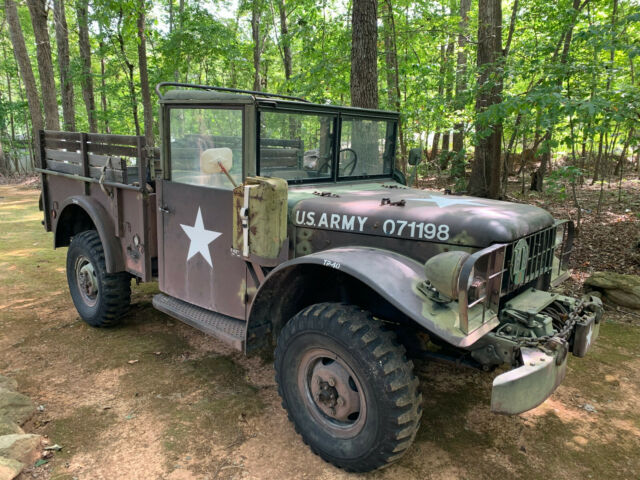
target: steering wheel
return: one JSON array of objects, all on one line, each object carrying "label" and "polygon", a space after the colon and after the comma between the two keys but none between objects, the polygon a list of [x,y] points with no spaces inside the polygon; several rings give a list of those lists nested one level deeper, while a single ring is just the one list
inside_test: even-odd
[{"label": "steering wheel", "polygon": [[353,159],[349,161],[344,165],[340,165],[339,161],[339,168],[344,172],[348,170],[348,173],[345,173],[346,176],[351,176],[355,170],[358,161],[358,157],[356,151],[351,148],[343,148],[339,151],[339,155],[347,151],[353,153]]}]

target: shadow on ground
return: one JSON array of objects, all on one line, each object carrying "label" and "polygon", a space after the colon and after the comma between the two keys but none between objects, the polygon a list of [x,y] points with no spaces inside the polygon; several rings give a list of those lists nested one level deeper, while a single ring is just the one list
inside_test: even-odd
[{"label": "shadow on ground", "polygon": [[[154,310],[149,303],[156,284],[134,286],[133,305],[122,326],[106,330],[91,329],[79,320],[66,288],[65,249],[51,250],[52,237],[44,232],[37,206],[38,191],[15,186],[0,186],[0,372],[17,379],[21,389],[43,407],[25,429],[45,435],[64,448],[47,464],[31,470],[24,478],[77,479],[147,479],[278,478],[340,479],[353,477],[325,463],[311,453],[294,432],[280,406],[270,364],[259,358],[246,358],[214,340]],[[516,417],[491,415],[488,406],[492,376],[440,364],[417,363],[424,400],[424,417],[414,445],[399,463],[364,478],[562,478],[636,478],[640,467],[640,365],[638,318],[627,322],[610,313],[593,352],[583,360],[571,359],[567,379],[551,399],[535,410]],[[584,410],[587,403],[595,412]]]}]

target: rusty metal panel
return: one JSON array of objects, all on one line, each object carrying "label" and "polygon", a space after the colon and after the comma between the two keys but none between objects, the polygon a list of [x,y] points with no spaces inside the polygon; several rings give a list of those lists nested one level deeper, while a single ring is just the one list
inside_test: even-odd
[{"label": "rusty metal panel", "polygon": [[[112,196],[106,196],[97,183],[89,183],[89,196],[84,195],[84,182],[60,176],[46,175],[50,186],[49,212],[53,221],[52,228],[55,233],[61,213],[69,198],[78,195],[90,198],[98,202],[110,216],[114,224],[114,234],[117,238],[124,260],[126,270],[148,282],[152,279],[151,262],[157,255],[155,224],[155,194],[145,195],[133,190],[114,190]],[[121,209],[120,205],[127,206]]]},{"label": "rusty metal panel", "polygon": [[160,290],[170,295],[206,309],[213,310],[238,319],[245,319],[246,291],[246,266],[243,260],[232,253],[232,209],[233,191],[228,190],[162,181],[161,193],[163,249],[159,253],[159,262],[163,267],[160,279]]},{"label": "rusty metal panel", "polygon": [[[273,260],[277,259],[283,243],[287,237],[287,181],[279,178],[255,177],[247,177],[244,183],[234,189],[233,222],[233,248],[240,252],[247,257],[251,255]],[[245,229],[246,233],[247,251],[244,253]],[[247,207],[244,211],[245,194]]]}]

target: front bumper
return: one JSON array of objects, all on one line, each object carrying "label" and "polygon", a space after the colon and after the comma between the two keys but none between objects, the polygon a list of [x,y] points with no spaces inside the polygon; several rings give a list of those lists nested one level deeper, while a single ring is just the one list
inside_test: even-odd
[{"label": "front bumper", "polygon": [[578,357],[583,357],[594,343],[599,333],[603,309],[600,299],[593,297],[583,298],[581,305],[581,312],[567,339],[553,337],[544,344],[538,347],[520,347],[520,366],[495,377],[493,384],[491,403],[491,410],[496,413],[511,414],[518,414],[536,407],[546,400],[555,390],[565,377],[569,352]]}]

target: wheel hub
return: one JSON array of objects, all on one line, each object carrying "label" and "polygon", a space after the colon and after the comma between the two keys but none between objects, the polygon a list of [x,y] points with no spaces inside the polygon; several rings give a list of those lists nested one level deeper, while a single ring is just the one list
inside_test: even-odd
[{"label": "wheel hub", "polygon": [[85,257],[79,257],[76,263],[76,277],[79,290],[83,298],[87,304],[92,305],[97,301],[98,289],[98,283],[95,270],[91,262]]},{"label": "wheel hub", "polygon": [[332,419],[348,424],[354,423],[358,418],[361,406],[360,397],[354,380],[340,360],[323,358],[313,366],[309,385],[314,402],[321,411]]}]

